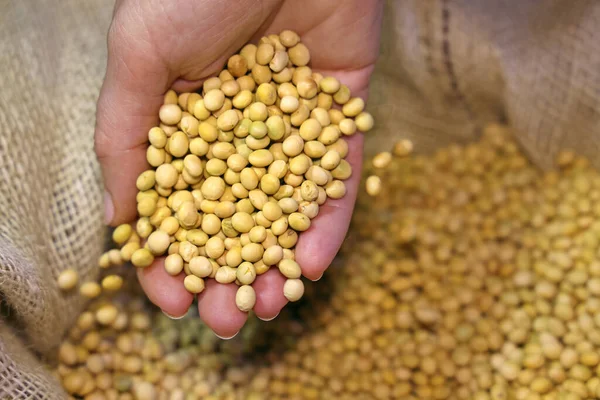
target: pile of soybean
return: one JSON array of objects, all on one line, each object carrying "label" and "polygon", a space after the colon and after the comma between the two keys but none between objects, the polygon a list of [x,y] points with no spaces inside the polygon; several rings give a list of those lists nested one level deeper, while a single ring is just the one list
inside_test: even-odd
[{"label": "pile of soybean", "polygon": [[[100,297],[83,313],[60,349],[60,364],[56,372],[66,390],[79,399],[271,399],[570,399],[591,399],[600,397],[600,173],[570,151],[561,152],[554,171],[543,172],[531,165],[504,126],[489,125],[478,143],[441,149],[432,155],[409,155],[410,142],[401,140],[392,152],[379,154],[365,165],[370,184],[359,196],[350,233],[337,259],[318,284],[308,286],[304,300],[289,305],[274,322],[263,322],[252,318],[236,339],[221,342],[193,315],[175,322],[136,299],[125,301]],[[117,315],[109,324],[103,317],[108,302],[115,303]]]}]

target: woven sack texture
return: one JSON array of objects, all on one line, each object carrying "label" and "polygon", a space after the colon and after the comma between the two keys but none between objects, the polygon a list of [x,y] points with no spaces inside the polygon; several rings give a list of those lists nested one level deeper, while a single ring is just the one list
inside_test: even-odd
[{"label": "woven sack texture", "polygon": [[102,195],[101,176],[93,151],[93,130],[95,119],[95,103],[106,65],[106,33],[113,5],[105,1],[57,1],[38,0],[12,1],[0,0],[0,7],[0,179],[0,293],[2,304],[0,326],[0,399],[25,399],[66,398],[59,384],[49,372],[47,365],[51,365],[62,336],[81,310],[82,302],[76,293],[65,296],[60,293],[55,278],[65,268],[77,268],[82,279],[94,279],[96,259],[102,249],[105,232],[102,221]]},{"label": "woven sack texture", "polygon": [[[0,0],[0,231],[0,399],[58,399],[66,397],[50,371],[60,340],[83,306],[77,295],[62,295],[55,284],[58,273],[67,268],[77,268],[82,279],[95,279],[95,264],[107,235],[102,223],[102,181],[93,150],[95,104],[106,64],[106,35],[114,3],[107,0]],[[412,138],[418,151],[426,152],[447,144],[475,139],[487,121],[504,121],[513,126],[524,149],[540,166],[548,167],[559,148],[572,148],[591,158],[598,166],[600,107],[600,54],[595,33],[600,22],[600,3],[592,0],[388,0],[386,7],[381,55],[372,83],[369,106],[379,126],[367,140],[366,154],[388,149],[398,137]]]}]

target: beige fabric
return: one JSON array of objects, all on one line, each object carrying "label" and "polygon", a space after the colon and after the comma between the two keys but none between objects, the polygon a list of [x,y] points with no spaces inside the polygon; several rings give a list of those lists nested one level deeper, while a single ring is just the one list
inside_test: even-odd
[{"label": "beige fabric", "polygon": [[593,0],[480,0],[398,1],[390,0],[385,17],[382,53],[372,85],[370,104],[379,124],[378,139],[367,144],[367,153],[387,149],[396,135],[414,138],[418,150],[426,151],[442,145],[475,137],[484,123],[491,120],[507,121],[514,127],[527,153],[542,166],[549,167],[559,148],[572,147],[598,164],[600,137],[597,133],[600,121],[600,60],[597,31],[600,21],[600,3]]},{"label": "beige fabric", "polygon": [[[101,178],[92,148],[95,102],[105,66],[105,35],[111,16],[112,2],[108,0],[0,0],[0,279],[0,300],[9,307],[0,307],[0,398],[63,398],[63,394],[43,363],[52,361],[58,342],[82,305],[77,295],[61,296],[54,279],[65,268],[77,268],[83,278],[93,278],[95,261],[103,246]],[[600,63],[596,33],[600,18],[600,5],[597,1],[545,0],[395,0],[387,3],[381,59],[372,86],[370,107],[377,119],[378,128],[367,142],[367,153],[388,149],[397,137],[411,137],[419,151],[428,151],[438,146],[474,138],[484,122],[504,119],[514,126],[530,155],[542,165],[547,166],[558,148],[572,146],[598,163],[600,95]]]},{"label": "beige fabric", "polygon": [[[102,192],[99,168],[94,158],[92,141],[96,98],[105,66],[105,34],[111,14],[111,3],[104,1],[57,1],[27,0],[23,1],[0,1],[0,297],[12,308],[0,319],[0,399],[24,399],[63,398],[58,384],[43,367],[41,359],[51,360],[64,332],[80,310],[81,302],[77,294],[65,296],[60,294],[56,285],[56,277],[64,268],[76,268],[84,279],[93,278],[96,260],[102,249],[104,228],[102,222]],[[13,328],[13,334],[9,334],[7,324]]]}]

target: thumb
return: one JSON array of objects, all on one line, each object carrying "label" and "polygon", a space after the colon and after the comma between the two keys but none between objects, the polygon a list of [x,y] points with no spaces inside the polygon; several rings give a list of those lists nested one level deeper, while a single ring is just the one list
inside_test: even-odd
[{"label": "thumb", "polygon": [[136,215],[136,180],[138,175],[148,168],[146,156],[147,131],[158,123],[157,114],[168,86],[169,73],[165,64],[155,56],[147,41],[140,40],[132,31],[128,32],[124,25],[113,22],[109,34],[107,71],[97,104],[95,139],[95,151],[101,167],[105,188],[105,223],[115,225],[133,220]]}]

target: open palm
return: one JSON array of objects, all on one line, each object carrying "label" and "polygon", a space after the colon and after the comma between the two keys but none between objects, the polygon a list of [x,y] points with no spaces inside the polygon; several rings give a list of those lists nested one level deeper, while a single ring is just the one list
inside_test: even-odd
[{"label": "open palm", "polygon": [[[165,93],[171,87],[180,92],[197,90],[205,79],[218,73],[229,57],[249,41],[256,41],[263,35],[289,29],[297,31],[311,52],[311,67],[325,76],[334,76],[351,88],[353,95],[365,96],[378,51],[382,5],[380,0],[323,1],[319,0],[269,0],[223,1],[193,0],[159,1],[122,0],[117,2],[109,36],[109,54],[107,72],[98,103],[95,143],[107,190],[106,201],[107,222],[114,225],[134,220],[136,216],[135,181],[138,175],[148,167],[145,156],[148,130],[158,123],[157,114]],[[348,141],[350,150],[347,158],[356,173],[346,182],[347,194],[343,199],[326,201],[309,230],[302,233],[296,247],[296,258],[306,278],[317,280],[329,265],[339,248],[347,231],[357,191],[362,150],[362,136],[354,135]],[[246,321],[247,314],[239,311],[235,304],[236,284],[225,285],[208,280],[205,291],[197,298],[201,318],[221,337],[230,337],[236,334]],[[162,257],[147,269],[139,270],[138,278],[150,300],[168,314],[175,316],[183,315],[193,302],[193,296],[183,288],[183,275],[173,277],[165,272]],[[287,303],[282,290],[285,279],[275,268],[256,278],[254,285],[257,299],[254,311],[262,319],[273,319]]]}]

